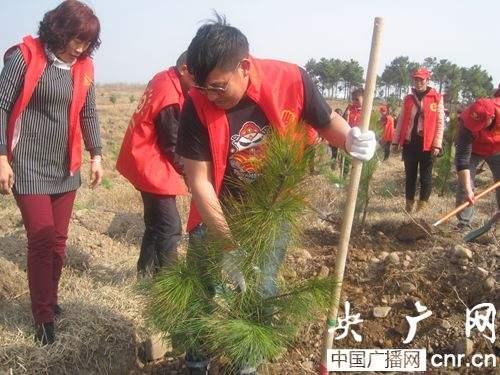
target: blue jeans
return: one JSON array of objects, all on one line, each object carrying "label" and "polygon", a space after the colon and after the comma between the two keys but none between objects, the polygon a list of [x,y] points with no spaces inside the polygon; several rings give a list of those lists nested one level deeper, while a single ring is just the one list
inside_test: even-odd
[{"label": "blue jeans", "polygon": [[[283,227],[282,236],[278,237],[274,243],[273,247],[270,252],[267,260],[261,267],[262,282],[259,289],[265,299],[276,295],[278,291],[277,279],[279,271],[286,255],[286,250],[290,240],[289,227],[286,223]],[[203,241],[206,234],[206,227],[202,224],[200,224],[189,233],[189,242],[187,252],[187,262],[203,262],[204,258],[204,254]],[[207,271],[203,270],[206,272],[207,281],[210,282],[210,278]]]},{"label": "blue jeans", "polygon": [[[285,257],[290,238],[290,234],[289,225],[284,224],[281,236],[276,239],[270,252],[267,260],[261,267],[261,282],[259,289],[265,299],[277,295],[278,289],[277,279],[280,269]],[[200,224],[189,233],[189,242],[187,252],[187,262],[204,262],[204,252],[203,241],[206,234],[206,225]],[[193,351],[186,354],[186,367],[199,368],[204,364],[208,363],[208,359],[198,352]],[[207,281],[207,287],[215,294],[213,285],[210,285],[212,281],[208,271],[203,267],[203,263],[198,263],[198,267],[202,265],[203,278]],[[253,373],[254,369],[250,367],[240,368],[240,374]]]},{"label": "blue jeans", "polygon": [[[500,180],[500,154],[494,155],[487,157],[483,157],[475,154],[471,154],[470,163],[470,176],[472,188],[474,191],[474,182],[477,168],[480,162],[484,159],[491,171],[495,182]],[[469,206],[457,214],[457,218],[461,224],[471,224],[473,216],[474,210],[473,206]],[[460,183],[456,192],[456,202],[457,206],[465,202],[466,198],[465,193]],[[496,188],[496,196],[497,206],[500,210],[500,189]]]}]

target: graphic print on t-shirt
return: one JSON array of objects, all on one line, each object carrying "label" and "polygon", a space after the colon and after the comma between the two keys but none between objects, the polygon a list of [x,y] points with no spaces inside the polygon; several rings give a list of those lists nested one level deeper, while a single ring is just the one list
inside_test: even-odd
[{"label": "graphic print on t-shirt", "polygon": [[239,132],[231,136],[231,144],[229,160],[230,167],[235,177],[246,182],[254,181],[259,169],[259,162],[262,157],[262,148],[265,136],[270,131],[270,127],[267,125],[263,126],[262,128],[253,121],[247,121],[242,126]]}]

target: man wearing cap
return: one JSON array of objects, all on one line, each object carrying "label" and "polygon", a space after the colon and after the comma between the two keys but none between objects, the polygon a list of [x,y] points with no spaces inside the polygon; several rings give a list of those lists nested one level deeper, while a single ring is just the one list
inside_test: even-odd
[{"label": "man wearing cap", "polygon": [[410,213],[414,208],[417,179],[417,174],[420,173],[420,199],[417,205],[417,212],[425,207],[431,194],[432,186],[432,170],[434,157],[438,155],[442,145],[444,125],[444,108],[442,95],[428,85],[431,74],[426,68],[420,67],[412,75],[414,86],[410,94],[405,96],[393,138],[393,149],[397,152],[402,146],[406,181],[405,180],[406,210]]},{"label": "man wearing cap", "polygon": [[[459,124],[458,135],[456,141],[456,152],[455,161],[459,183],[456,196],[456,204],[459,205],[467,200],[474,204],[474,182],[477,166],[483,159],[487,163],[493,175],[495,182],[500,180],[500,98],[492,99],[479,99],[463,111],[459,119]],[[468,207],[457,214],[459,229],[469,229],[473,214],[473,207]],[[500,209],[500,192],[497,188],[496,193],[497,205]]]}]

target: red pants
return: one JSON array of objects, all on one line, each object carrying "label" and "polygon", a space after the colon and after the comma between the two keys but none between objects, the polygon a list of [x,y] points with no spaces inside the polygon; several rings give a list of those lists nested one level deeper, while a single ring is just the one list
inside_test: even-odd
[{"label": "red pants", "polygon": [[71,216],[76,190],[67,193],[48,195],[14,195],[21,212],[28,239],[27,270],[31,301],[32,313],[36,323],[52,322],[54,318],[54,307],[57,303],[58,285],[63,265],[69,222]]}]

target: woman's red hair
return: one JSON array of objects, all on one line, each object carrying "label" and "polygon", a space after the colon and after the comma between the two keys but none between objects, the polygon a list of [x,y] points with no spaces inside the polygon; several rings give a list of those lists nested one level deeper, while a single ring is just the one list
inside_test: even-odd
[{"label": "woman's red hair", "polygon": [[55,53],[65,49],[70,40],[77,38],[90,44],[87,50],[83,53],[81,57],[91,56],[94,51],[98,48],[101,42],[99,38],[100,32],[100,25],[99,20],[90,7],[82,2],[75,0],[66,0],[54,9],[46,13],[43,19],[40,23],[38,33],[40,39],[51,51]]}]

